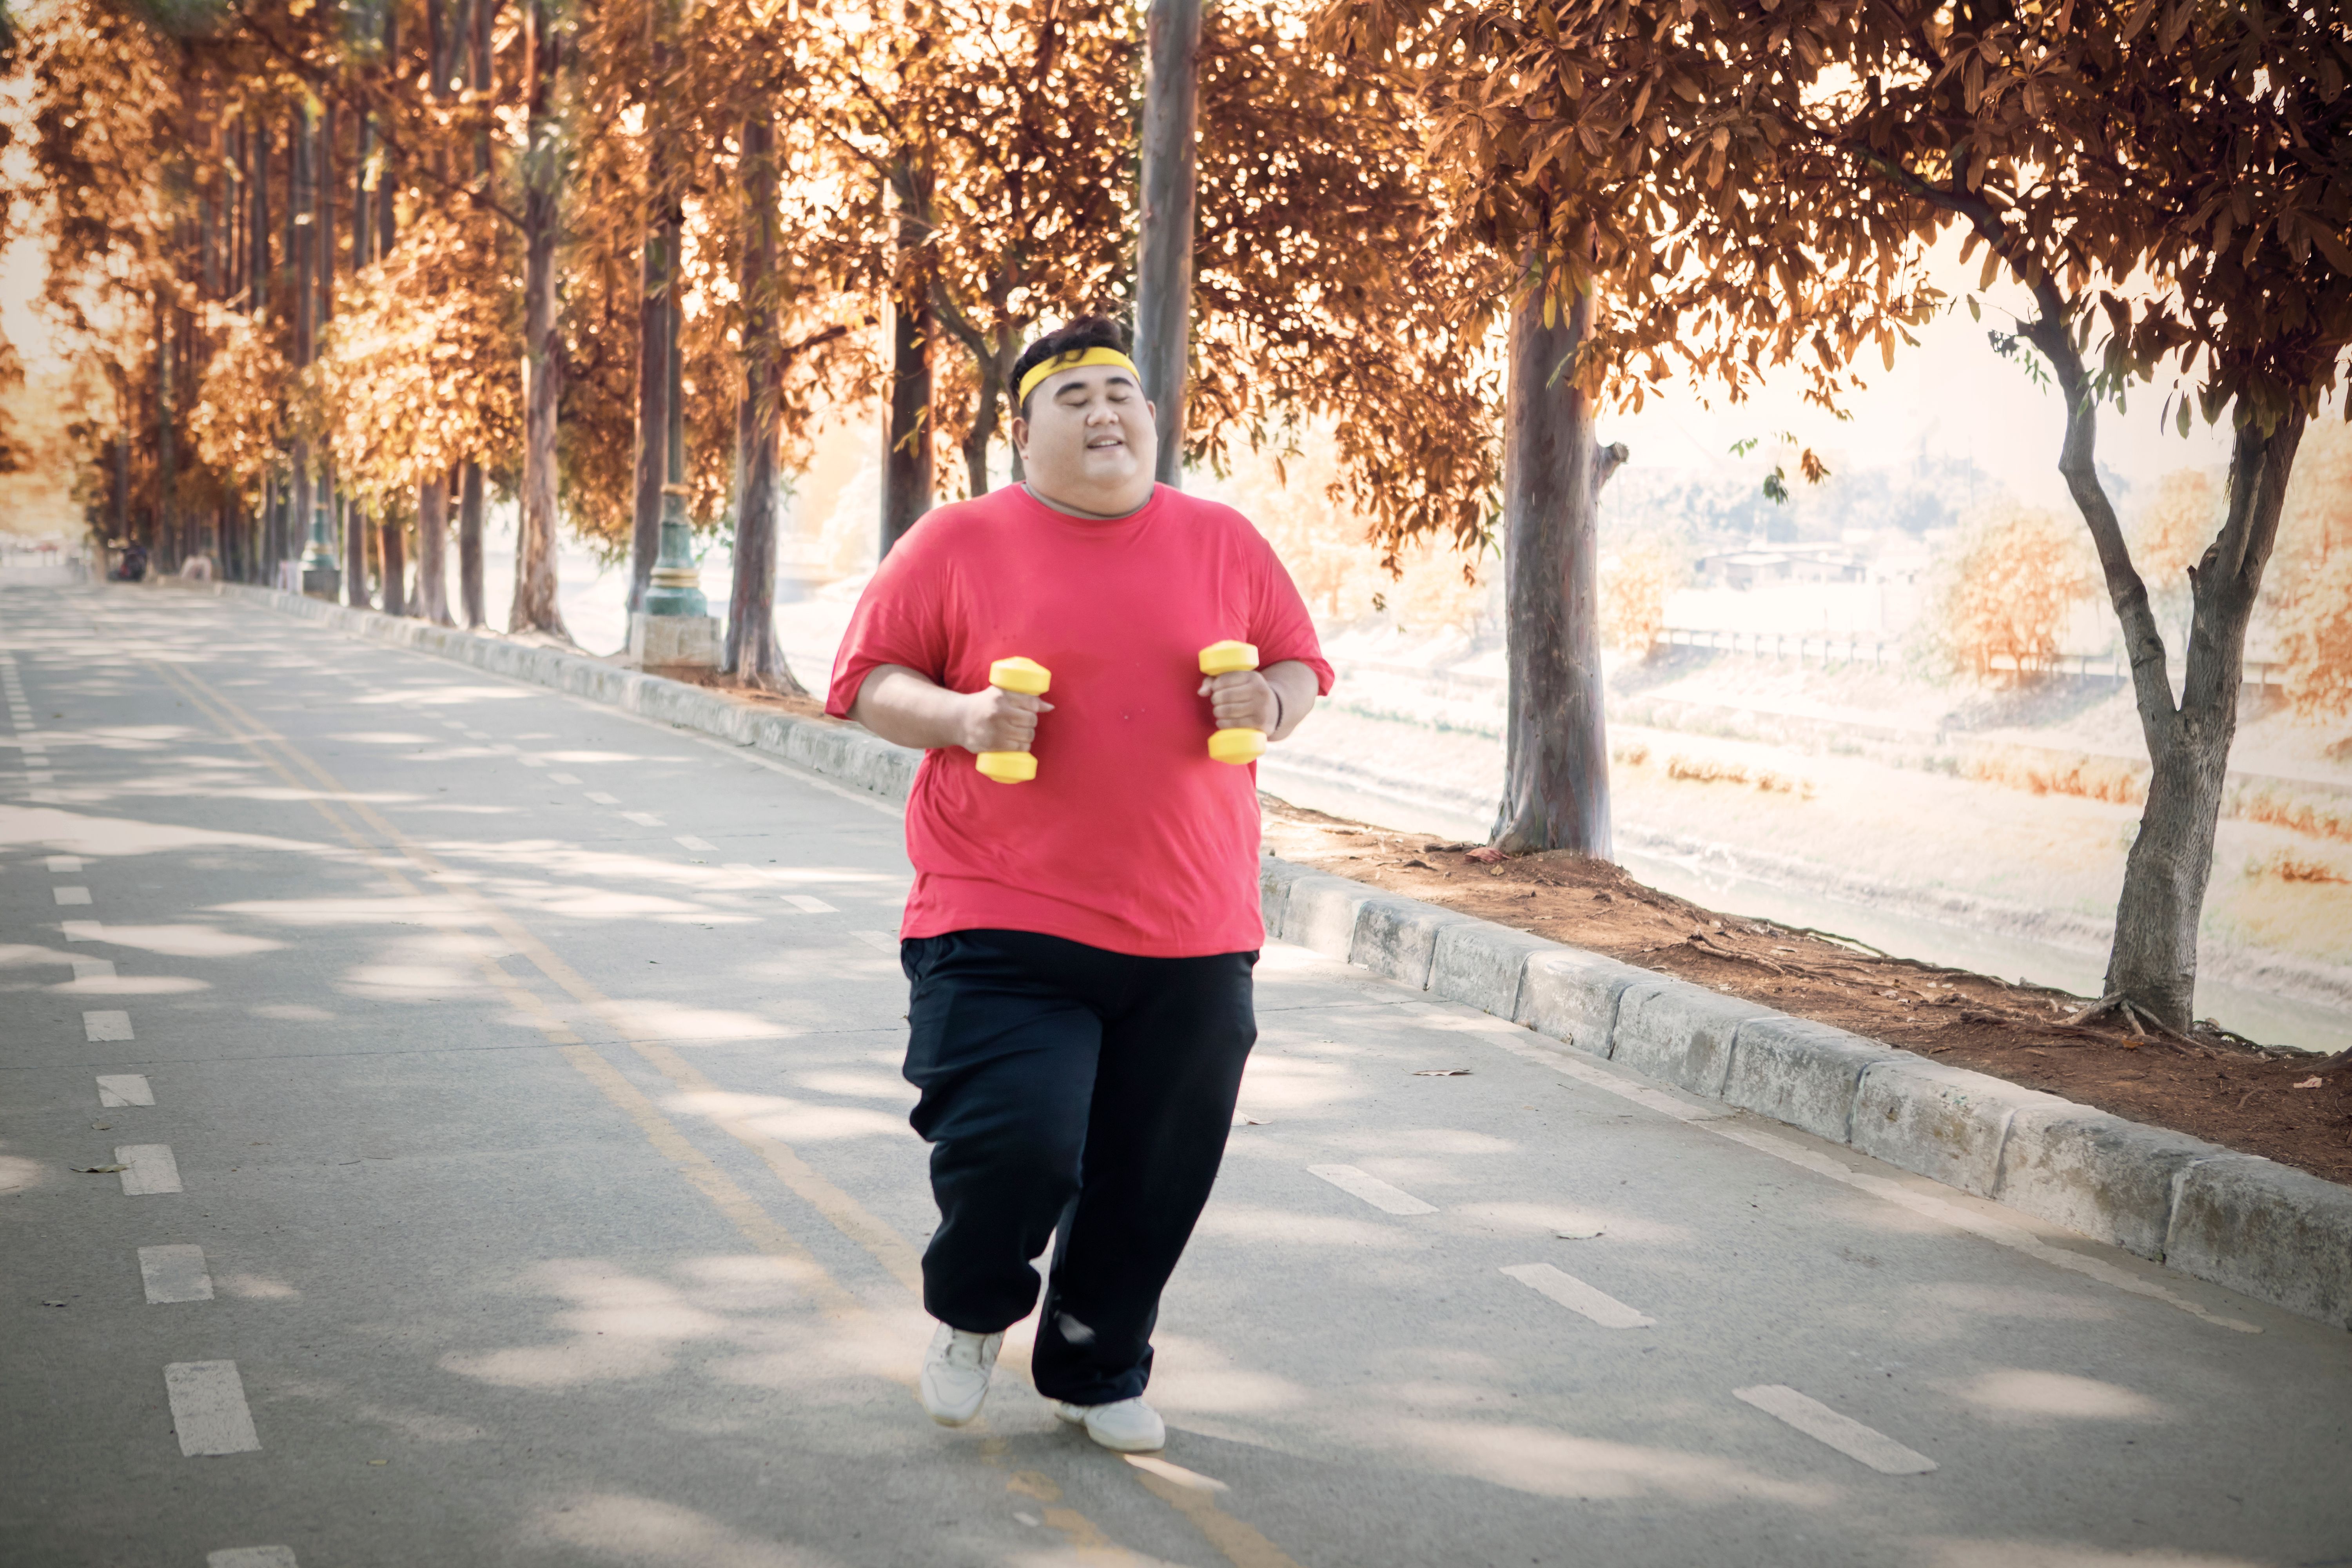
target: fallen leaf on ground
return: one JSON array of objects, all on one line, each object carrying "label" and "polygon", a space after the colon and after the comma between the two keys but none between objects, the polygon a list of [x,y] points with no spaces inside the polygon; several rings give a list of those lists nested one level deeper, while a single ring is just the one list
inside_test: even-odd
[{"label": "fallen leaf on ground", "polygon": [[122,1172],[130,1168],[124,1164],[118,1163],[84,1167],[70,1167],[75,1173],[114,1173]]},{"label": "fallen leaf on ground", "polygon": [[1564,1239],[1590,1239],[1598,1237],[1603,1233],[1601,1226],[1561,1228],[1555,1231],[1555,1237]]},{"label": "fallen leaf on ground", "polygon": [[1490,864],[1500,862],[1507,858],[1504,852],[1491,847],[1482,847],[1466,851],[1465,858],[1475,861]]},{"label": "fallen leaf on ground", "polygon": [[1242,1126],[1265,1125],[1262,1120],[1245,1113],[1236,1112],[1232,1125]]},{"label": "fallen leaf on ground", "polygon": [[56,1308],[64,1308],[68,1304],[65,1300],[46,1300],[41,1304],[46,1307]]},{"label": "fallen leaf on ground", "polygon": [[2292,1087],[2297,1089],[2307,1089],[2324,1087],[2325,1080],[2316,1075],[2302,1081],[2295,1083]]},{"label": "fallen leaf on ground", "polygon": [[1430,1077],[1436,1078],[1458,1076],[1471,1076],[1471,1069],[1454,1068],[1453,1068],[1412,1069],[1412,1076]]}]

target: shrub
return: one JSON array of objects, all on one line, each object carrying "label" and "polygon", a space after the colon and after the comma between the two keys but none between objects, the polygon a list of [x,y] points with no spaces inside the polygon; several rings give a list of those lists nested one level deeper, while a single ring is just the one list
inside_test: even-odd
[{"label": "shrub", "polygon": [[2090,576],[2082,561],[2079,531],[2065,528],[2051,513],[2002,502],[1980,516],[1966,536],[1960,554],[1949,572],[1939,608],[1940,629],[1955,664],[1982,679],[2011,670],[2020,677],[2052,668],[2059,651],[2058,641],[2074,604],[2090,591]]},{"label": "shrub", "polygon": [[1679,563],[1661,551],[1641,550],[1621,553],[1603,563],[1599,584],[1601,635],[1605,644],[1637,658],[1647,656],[1664,628],[1665,598],[1682,576]]}]

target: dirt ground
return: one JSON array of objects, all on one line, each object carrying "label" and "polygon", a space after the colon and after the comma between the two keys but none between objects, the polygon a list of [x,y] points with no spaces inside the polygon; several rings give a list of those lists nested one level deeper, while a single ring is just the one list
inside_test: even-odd
[{"label": "dirt ground", "polygon": [[2352,1181],[2352,1051],[2329,1058],[2258,1046],[2207,1020],[2185,1041],[2135,1030],[2111,1016],[2077,1026],[2065,1022],[2094,1000],[1894,957],[1833,934],[1719,914],[1638,883],[1616,866],[1559,853],[1487,861],[1476,847],[1364,826],[1263,797],[1266,846],[1274,854],[1832,1025],[1894,1046],[2341,1181]]}]

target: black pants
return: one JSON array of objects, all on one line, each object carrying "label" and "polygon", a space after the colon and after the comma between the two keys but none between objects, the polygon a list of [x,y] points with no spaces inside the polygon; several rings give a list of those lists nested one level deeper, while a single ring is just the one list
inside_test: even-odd
[{"label": "black pants", "polygon": [[922,1091],[910,1121],[931,1147],[931,1177],[941,1222],[924,1255],[925,1306],[936,1319],[970,1332],[997,1332],[1026,1316],[1037,1299],[1034,1260],[1059,1231],[1031,1370],[1040,1394],[1082,1405],[1102,1404],[1139,1394],[1148,1383],[1158,1301],[1211,1191],[1223,1152],[1244,1064],[1255,1037],[1250,952],[1179,959],[1136,958],[1038,933],[977,929],[902,942],[902,964],[913,986],[906,1077]]}]

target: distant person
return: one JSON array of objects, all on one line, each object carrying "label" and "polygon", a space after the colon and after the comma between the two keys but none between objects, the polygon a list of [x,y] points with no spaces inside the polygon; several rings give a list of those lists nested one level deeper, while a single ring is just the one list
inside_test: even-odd
[{"label": "distant person", "polygon": [[[907,806],[908,847],[918,876],[902,920],[902,965],[912,987],[906,1075],[922,1092],[910,1121],[927,1142],[940,1223],[923,1258],[925,1306],[940,1322],[919,1379],[923,1405],[940,1424],[961,1426],[980,1412],[1003,1333],[1037,1303],[1035,1259],[1058,1232],[1031,1368],[1059,1417],[1121,1452],[1162,1447],[1165,1425],[1144,1399],[1159,1301],[1216,1176],[1255,1028],[1251,975],[1262,940],[1255,769],[1210,760],[1212,728],[1255,727],[1277,741],[1292,731],[1332,681],[1304,603],[1267,542],[1234,510],[1155,484],[1157,421],[1116,324],[1087,317],[1037,339],[1015,362],[1013,435],[1027,480],[929,513],[885,558],[857,607],[835,664],[827,710],[925,753]],[[1012,655],[1035,659],[1053,674],[1044,699],[992,689],[991,663]],[[1202,679],[1200,650],[1224,638],[1256,644],[1262,669]],[[1034,750],[1036,779],[1001,784],[975,771],[974,752]]]}]

